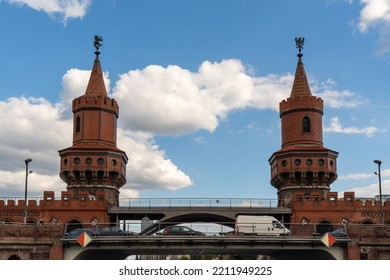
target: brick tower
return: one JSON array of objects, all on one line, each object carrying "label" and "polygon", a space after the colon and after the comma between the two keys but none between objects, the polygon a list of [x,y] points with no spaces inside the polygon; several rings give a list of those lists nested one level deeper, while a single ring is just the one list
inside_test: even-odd
[{"label": "brick tower", "polygon": [[60,177],[67,183],[67,188],[71,193],[73,197],[78,197],[79,192],[88,192],[93,200],[97,191],[105,191],[108,205],[118,205],[119,190],[126,182],[126,165],[128,159],[125,152],[116,147],[117,120],[119,111],[119,106],[115,100],[107,96],[106,88],[104,82],[99,57],[102,38],[95,35],[95,41],[96,55],[88,85],[86,89],[85,94],[73,100],[72,104],[73,120],[73,144],[71,147],[58,151],[61,158],[60,173]]},{"label": "brick tower", "polygon": [[280,102],[279,107],[281,122],[282,145],[280,150],[276,152],[270,157],[269,162],[271,169],[271,184],[278,190],[279,206],[290,206],[295,192],[303,193],[306,198],[310,197],[311,193],[320,193],[319,199],[324,198],[330,189],[330,185],[336,180],[337,176],[336,160],[339,153],[323,147],[322,119],[323,111],[323,100],[318,97],[312,96],[302,60],[303,38],[295,38],[298,50],[299,48],[298,61],[294,81],[290,97]]}]

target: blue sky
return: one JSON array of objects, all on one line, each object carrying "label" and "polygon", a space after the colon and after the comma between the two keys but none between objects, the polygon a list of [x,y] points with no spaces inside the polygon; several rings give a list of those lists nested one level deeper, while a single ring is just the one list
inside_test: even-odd
[{"label": "blue sky", "polygon": [[118,146],[130,156],[127,168],[127,185],[121,189],[121,197],[235,197],[276,198],[276,191],[270,184],[269,158],[281,145],[278,103],[289,96],[297,61],[294,37],[305,37],[303,59],[313,94],[322,97],[325,103],[324,126],[324,146],[339,152],[338,165],[338,179],[332,186],[332,190],[342,192],[352,190],[359,196],[375,196],[378,192],[378,178],[372,173],[378,169],[373,160],[382,159],[383,192],[390,194],[389,142],[390,44],[390,0],[326,0],[322,1],[198,0],[143,1],[107,0],[0,0],[0,136],[0,197],[24,195],[24,159],[31,158],[30,168],[35,171],[29,176],[29,196],[41,196],[44,190],[65,191],[65,185],[59,178],[59,150],[71,146],[72,132],[70,101],[84,93],[94,58],[93,35],[101,35],[104,39],[100,57],[110,95],[120,104]]}]

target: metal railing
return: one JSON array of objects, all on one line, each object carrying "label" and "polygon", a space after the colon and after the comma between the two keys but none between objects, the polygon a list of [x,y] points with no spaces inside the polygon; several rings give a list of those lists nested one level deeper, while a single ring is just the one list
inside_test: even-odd
[{"label": "metal railing", "polygon": [[246,198],[119,198],[119,206],[123,207],[134,208],[141,207],[152,208],[165,207],[163,208],[184,207],[188,208],[195,207],[205,207],[212,208],[225,207],[230,208],[234,207],[257,208],[273,208],[278,206],[278,199]]}]

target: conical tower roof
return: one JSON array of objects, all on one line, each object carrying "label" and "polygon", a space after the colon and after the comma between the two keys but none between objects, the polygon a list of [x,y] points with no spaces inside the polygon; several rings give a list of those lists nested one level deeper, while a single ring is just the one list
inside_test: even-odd
[{"label": "conical tower roof", "polygon": [[311,92],[307,77],[305,71],[303,63],[300,58],[299,60],[296,69],[294,81],[290,97],[303,96],[311,96]]},{"label": "conical tower roof", "polygon": [[302,55],[301,50],[303,47],[303,38],[302,41],[298,41],[296,38],[297,46],[299,48],[298,61],[297,67],[296,69],[294,81],[290,97],[303,96],[311,96],[311,92],[310,88],[302,60],[303,53]]},{"label": "conical tower roof", "polygon": [[90,78],[86,90],[85,95],[92,96],[107,96],[107,93],[103,77],[103,75],[98,54],[97,54],[94,62]]},{"label": "conical tower roof", "polygon": [[[99,39],[99,37],[95,36],[95,46],[96,50],[95,53],[96,55],[92,69],[91,75],[86,90],[85,95],[92,96],[107,96],[107,93],[105,85],[101,66],[99,56],[100,55],[99,48],[101,45]],[[100,40],[102,40],[101,37]]]}]

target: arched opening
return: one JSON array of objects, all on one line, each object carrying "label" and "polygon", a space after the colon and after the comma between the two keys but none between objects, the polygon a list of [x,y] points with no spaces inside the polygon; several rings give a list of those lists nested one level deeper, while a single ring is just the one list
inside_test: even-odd
[{"label": "arched opening", "polygon": [[322,221],[316,225],[316,232],[317,234],[322,235],[328,232],[331,232],[332,230],[332,226],[330,222],[328,221]]},{"label": "arched opening", "polygon": [[78,115],[76,118],[75,128],[75,132],[78,133],[79,133],[81,128],[79,127],[81,126],[80,122],[80,118]]},{"label": "arched opening", "polygon": [[363,223],[360,224],[370,225],[375,223],[371,220],[367,219],[361,222]]},{"label": "arched opening", "polygon": [[310,120],[307,116],[303,118],[302,123],[302,132],[305,133],[309,133],[311,132],[310,121]]},{"label": "arched opening", "polygon": [[82,228],[83,226],[83,224],[77,220],[72,220],[68,222],[66,226],[66,230],[64,231],[69,232],[73,230],[78,228]]},{"label": "arched opening", "polygon": [[12,255],[7,259],[10,260],[20,260],[22,259],[18,256],[16,255]]}]

